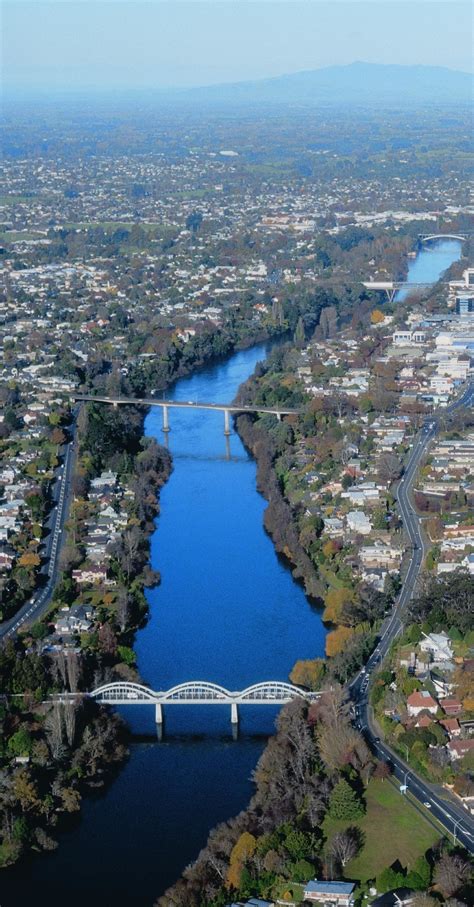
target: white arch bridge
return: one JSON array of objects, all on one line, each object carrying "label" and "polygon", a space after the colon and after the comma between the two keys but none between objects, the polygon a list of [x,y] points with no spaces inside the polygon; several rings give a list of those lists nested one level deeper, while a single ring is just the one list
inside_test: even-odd
[{"label": "white arch bridge", "polygon": [[468,237],[468,236],[472,235],[472,231],[467,231],[460,233],[440,233],[436,234],[422,233],[418,235],[418,237],[421,243],[433,242],[438,240],[445,239],[450,239],[454,240],[465,241]]},{"label": "white arch bridge", "polygon": [[188,705],[231,705],[231,725],[238,726],[238,706],[243,704],[264,705],[283,705],[297,698],[303,698],[311,702],[319,698],[321,692],[308,692],[298,687],[282,681],[265,681],[250,686],[241,691],[230,691],[222,686],[207,681],[193,681],[180,684],[166,691],[154,691],[142,684],[120,681],[104,685],[87,694],[100,703],[115,705],[136,705],[149,703],[155,706],[155,719],[159,735],[162,730],[165,706]]}]

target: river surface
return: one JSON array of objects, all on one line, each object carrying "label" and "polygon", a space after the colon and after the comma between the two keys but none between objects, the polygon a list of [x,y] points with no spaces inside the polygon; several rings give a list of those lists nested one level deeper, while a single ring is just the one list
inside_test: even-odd
[{"label": "river surface", "polygon": [[[150,621],[137,637],[138,664],[143,679],[155,689],[164,689],[186,680],[210,680],[236,690],[266,679],[286,679],[295,659],[323,655],[325,633],[318,610],[313,609],[288,569],[277,557],[262,524],[265,502],[255,489],[256,468],[236,434],[225,440],[222,413],[171,410],[169,444],[175,468],[161,495],[161,512],[151,543],[151,562],[162,573],[162,585],[149,593]],[[241,707],[240,739],[232,741],[229,706],[167,707],[164,742],[155,742],[153,707],[136,706],[121,710],[134,731],[150,739],[132,744],[130,759],[103,796],[84,801],[81,822],[61,836],[59,850],[4,874],[0,879],[0,907],[22,907],[41,902],[53,907],[142,905],[148,907],[172,883],[205,843],[210,827],[243,809],[252,793],[251,774],[274,724],[275,710],[267,707]],[[179,400],[229,402],[267,350],[261,345],[177,382],[167,397]],[[434,281],[460,254],[460,242],[441,242],[409,263],[409,281]],[[146,434],[163,440],[160,411],[154,409],[146,419]]]}]

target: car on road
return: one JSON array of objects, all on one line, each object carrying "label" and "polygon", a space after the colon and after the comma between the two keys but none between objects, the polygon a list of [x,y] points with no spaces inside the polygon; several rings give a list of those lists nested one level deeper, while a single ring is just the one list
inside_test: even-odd
[{"label": "car on road", "polygon": [[428,801],[424,801],[423,804],[427,809],[431,809],[431,803]]}]

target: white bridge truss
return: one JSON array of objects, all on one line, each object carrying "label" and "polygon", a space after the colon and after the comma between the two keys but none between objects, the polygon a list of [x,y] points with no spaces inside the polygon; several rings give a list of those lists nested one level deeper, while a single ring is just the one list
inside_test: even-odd
[{"label": "white bridge truss", "polygon": [[322,694],[315,692],[309,692],[282,681],[268,681],[255,684],[241,691],[229,691],[224,687],[207,681],[192,681],[177,685],[166,691],[154,691],[143,685],[130,682],[115,682],[101,686],[88,694],[98,702],[119,705],[143,704],[148,703],[158,705],[218,705],[267,704],[282,705],[298,697],[311,701],[316,699]]},{"label": "white bridge truss", "polygon": [[443,233],[441,234],[419,234],[419,238],[422,243],[427,242],[434,241],[442,239],[451,239],[455,240],[464,241],[470,233],[455,234],[457,233]]}]

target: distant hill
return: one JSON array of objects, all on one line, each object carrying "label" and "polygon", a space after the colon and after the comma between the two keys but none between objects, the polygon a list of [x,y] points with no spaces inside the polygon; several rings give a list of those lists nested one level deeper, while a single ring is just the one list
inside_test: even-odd
[{"label": "distant hill", "polygon": [[375,64],[357,62],[346,66],[333,66],[317,70],[301,72],[263,80],[224,84],[186,90],[179,93],[184,99],[206,102],[247,103],[330,104],[392,105],[405,104],[467,104],[473,101],[473,75],[436,66],[414,66]]}]

